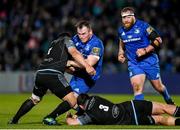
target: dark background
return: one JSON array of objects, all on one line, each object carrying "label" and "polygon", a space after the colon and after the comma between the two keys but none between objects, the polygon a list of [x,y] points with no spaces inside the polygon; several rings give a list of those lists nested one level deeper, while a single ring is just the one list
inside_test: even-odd
[{"label": "dark background", "polygon": [[90,20],[93,26],[94,33],[101,38],[104,43],[105,49],[103,71],[104,73],[113,74],[127,71],[127,64],[120,64],[117,60],[118,43],[117,42],[117,29],[121,22],[119,10],[126,6],[133,6],[136,10],[136,17],[144,20],[151,24],[159,32],[163,39],[163,45],[159,53],[161,69],[162,72],[175,73],[180,72],[180,11],[179,7],[180,3],[178,0],[1,0],[0,3],[0,71],[27,71],[34,70],[41,61],[48,47],[50,41],[57,37],[58,34],[63,31],[70,31],[74,36],[75,32],[74,24],[80,19],[83,18]]}]

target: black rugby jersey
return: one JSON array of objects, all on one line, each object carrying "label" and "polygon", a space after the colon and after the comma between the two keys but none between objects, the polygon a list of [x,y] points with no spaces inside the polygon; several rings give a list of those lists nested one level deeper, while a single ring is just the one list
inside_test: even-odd
[{"label": "black rugby jersey", "polygon": [[92,122],[92,123],[109,125],[116,124],[126,124],[128,119],[125,120],[127,114],[125,109],[122,105],[118,104],[115,104],[103,98],[97,96],[93,96],[87,101],[86,105],[85,112],[90,118]]},{"label": "black rugby jersey", "polygon": [[67,49],[68,47],[73,46],[73,43],[70,39],[70,37],[64,36],[66,37],[62,36],[57,39],[51,42],[51,44],[45,57],[42,63],[40,64],[39,69],[50,69],[57,70],[63,72],[65,71],[65,67],[67,63],[68,57],[69,59],[68,49]]}]

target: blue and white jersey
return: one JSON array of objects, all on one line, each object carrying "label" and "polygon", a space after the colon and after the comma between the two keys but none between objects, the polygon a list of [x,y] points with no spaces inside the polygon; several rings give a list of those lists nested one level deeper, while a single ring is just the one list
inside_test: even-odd
[{"label": "blue and white jersey", "polygon": [[120,27],[118,30],[118,35],[119,39],[121,39],[125,46],[125,53],[127,57],[128,61],[129,61],[134,64],[139,64],[141,62],[146,63],[144,62],[149,62],[151,64],[157,64],[159,61],[157,54],[154,52],[145,57],[140,60],[139,60],[137,55],[136,54],[137,49],[142,48],[144,48],[148,46],[151,42],[148,37],[149,37],[149,35],[152,31],[153,29],[149,24],[145,22],[140,20],[136,20],[135,24],[129,29],[125,29],[124,27]]},{"label": "blue and white jersey", "polygon": [[[74,43],[78,51],[80,51],[84,58],[86,58],[90,55],[94,55],[99,57],[100,58],[99,60],[94,67],[96,71],[96,75],[92,76],[91,77],[92,80],[95,81],[100,78],[100,76],[102,72],[102,66],[103,60],[104,48],[103,43],[96,35],[92,35],[92,36],[86,43],[82,43],[78,36],[79,35],[75,35],[72,39],[72,40]],[[79,75],[78,77],[83,77],[83,75]]]}]

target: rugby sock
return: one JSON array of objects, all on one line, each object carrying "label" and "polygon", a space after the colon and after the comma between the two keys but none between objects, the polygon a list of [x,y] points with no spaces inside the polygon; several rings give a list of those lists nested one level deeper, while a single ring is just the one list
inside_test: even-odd
[{"label": "rugby sock", "polygon": [[175,125],[178,126],[176,125],[180,125],[180,118],[177,118],[175,121]]},{"label": "rugby sock", "polygon": [[134,100],[144,100],[144,94],[139,94],[134,96]]},{"label": "rugby sock", "polygon": [[79,116],[82,115],[84,112],[85,111],[78,106],[76,109],[77,113],[75,114]]},{"label": "rugby sock", "polygon": [[70,104],[66,101],[63,102],[57,106],[57,108],[51,113],[47,116],[44,118],[49,117],[54,118],[54,119],[60,115],[66,112],[71,109],[71,108]]},{"label": "rugby sock", "polygon": [[173,117],[180,117],[180,107],[177,106],[175,111],[173,115],[175,116]]},{"label": "rugby sock", "polygon": [[166,88],[163,88],[165,89],[161,92],[160,92],[167,104],[174,104],[174,103],[171,98]]},{"label": "rugby sock", "polygon": [[21,106],[15,116],[13,117],[12,122],[13,123],[17,123],[20,118],[21,117],[27,113],[27,112],[31,110],[34,105],[35,107],[35,105],[31,99],[27,99]]}]

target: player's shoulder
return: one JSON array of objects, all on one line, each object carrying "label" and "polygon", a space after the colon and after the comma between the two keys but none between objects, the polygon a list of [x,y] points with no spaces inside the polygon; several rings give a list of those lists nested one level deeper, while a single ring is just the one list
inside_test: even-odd
[{"label": "player's shoulder", "polygon": [[103,43],[101,39],[94,34],[93,35],[90,41],[92,44],[92,45],[99,46],[103,47]]},{"label": "player's shoulder", "polygon": [[146,21],[138,19],[137,19],[136,23],[138,26],[145,27],[149,26],[149,25]]},{"label": "player's shoulder", "polygon": [[79,39],[77,34],[73,36],[72,39],[72,40],[76,42],[77,40],[78,42],[78,38]]},{"label": "player's shoulder", "polygon": [[118,29],[119,34],[120,33],[124,31],[124,27],[123,26],[119,26]]}]

